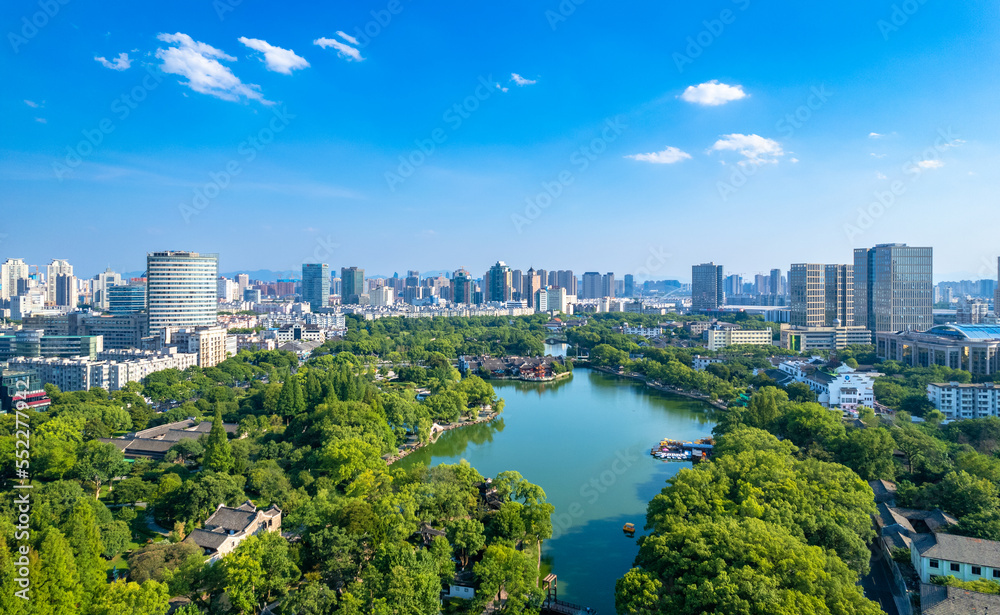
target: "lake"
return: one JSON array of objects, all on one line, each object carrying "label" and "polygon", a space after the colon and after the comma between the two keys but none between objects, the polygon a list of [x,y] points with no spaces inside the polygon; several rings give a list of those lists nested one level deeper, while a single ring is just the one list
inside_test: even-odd
[{"label": "lake", "polygon": [[516,470],[531,482],[541,486],[556,509],[553,517],[554,537],[545,542],[543,557],[558,577],[559,598],[596,609],[602,615],[614,615],[614,583],[631,567],[639,547],[621,531],[625,522],[635,523],[641,535],[647,503],[662,489],[666,480],[691,463],[660,462],[649,455],[650,448],[664,438],[691,440],[712,433],[711,408],[704,403],[653,391],[635,382],[580,367],[570,379],[552,383],[491,381],[499,396],[507,400],[503,414],[492,422],[445,432],[439,440],[398,462],[406,466],[421,462],[430,465],[459,462],[463,458],[487,478],[506,470]]}]

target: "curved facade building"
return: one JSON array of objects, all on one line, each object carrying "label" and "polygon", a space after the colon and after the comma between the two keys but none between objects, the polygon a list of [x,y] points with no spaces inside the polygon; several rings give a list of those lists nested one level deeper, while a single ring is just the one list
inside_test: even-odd
[{"label": "curved facade building", "polygon": [[949,324],[934,327],[924,332],[876,333],[876,348],[878,357],[883,360],[892,360],[918,367],[936,365],[965,370],[978,375],[991,375],[1000,370],[1000,325],[969,325]]},{"label": "curved facade building", "polygon": [[150,333],[157,333],[168,327],[189,327],[215,325],[217,315],[217,295],[218,255],[179,251],[147,253],[147,298]]}]

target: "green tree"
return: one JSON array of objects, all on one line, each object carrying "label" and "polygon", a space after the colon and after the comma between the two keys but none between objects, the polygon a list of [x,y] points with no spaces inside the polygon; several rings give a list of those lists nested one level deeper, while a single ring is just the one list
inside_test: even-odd
[{"label": "green tree", "polygon": [[475,602],[475,607],[479,612],[491,601],[496,601],[493,606],[499,606],[501,593],[506,593],[508,599],[497,612],[519,614],[523,613],[538,614],[544,596],[538,585],[538,574],[536,562],[529,558],[525,554],[507,546],[495,545],[487,548],[481,561],[474,566],[474,573],[480,585]]},{"label": "green tree", "polygon": [[287,590],[299,577],[299,570],[289,557],[287,541],[276,533],[267,532],[250,537],[242,542],[233,553],[222,560],[225,577],[225,588],[233,606],[239,613],[248,614],[257,613],[261,607],[284,594]]},{"label": "green tree", "polygon": [[114,445],[97,441],[89,441],[84,444],[74,468],[75,472],[80,479],[93,482],[95,486],[95,499],[99,499],[102,485],[128,473],[129,466],[125,460],[122,452]]},{"label": "green tree", "polygon": [[49,526],[44,532],[39,549],[39,562],[41,582],[34,592],[36,612],[40,615],[50,613],[54,615],[77,612],[82,597],[76,563],[68,541],[58,529]]},{"label": "green tree", "polygon": [[228,440],[228,436],[224,428],[220,410],[217,409],[213,421],[212,427],[205,443],[204,466],[209,470],[226,474],[233,467],[234,459],[231,445]]},{"label": "green tree", "polygon": [[133,582],[118,581],[103,586],[88,613],[92,615],[121,615],[126,613],[130,615],[165,615],[169,607],[169,591],[165,585],[152,581],[148,581],[140,585]]},{"label": "green tree", "polygon": [[63,530],[69,541],[75,557],[77,571],[82,589],[85,593],[84,602],[89,598],[94,598],[105,583],[107,576],[104,563],[101,555],[104,549],[93,508],[85,502],[79,502],[73,510]]},{"label": "green tree", "polygon": [[854,470],[863,480],[893,479],[895,474],[895,465],[893,461],[893,455],[895,448],[895,442],[887,429],[881,428],[850,429],[841,441],[838,448],[837,457],[838,461]]},{"label": "green tree", "polygon": [[658,609],[659,595],[662,590],[662,583],[647,572],[638,568],[633,568],[620,579],[616,580],[616,587],[615,596],[616,608],[619,613],[627,613],[631,615],[658,615],[663,612]]},{"label": "green tree", "polygon": [[459,519],[448,525],[447,532],[448,540],[454,548],[463,568],[468,566],[469,558],[484,548],[486,542],[484,525],[476,519]]}]

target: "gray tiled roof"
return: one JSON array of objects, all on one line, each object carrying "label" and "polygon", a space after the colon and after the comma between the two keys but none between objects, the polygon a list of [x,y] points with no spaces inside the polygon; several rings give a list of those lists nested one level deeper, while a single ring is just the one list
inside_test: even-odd
[{"label": "gray tiled roof", "polygon": [[986,615],[991,612],[1000,614],[1000,596],[967,591],[956,588],[926,584],[922,584],[920,590],[921,608],[923,615]]},{"label": "gray tiled roof", "polygon": [[220,507],[206,520],[204,524],[206,528],[219,528],[241,532],[245,530],[256,516],[256,511],[249,511],[236,508]]},{"label": "gray tiled roof", "polygon": [[934,533],[915,536],[912,540],[918,552],[923,557],[984,566],[992,568],[1000,568],[1000,542],[991,541],[944,533]]},{"label": "gray tiled roof", "polygon": [[877,506],[880,524],[883,528],[895,525],[911,533],[915,533],[915,530],[908,519],[897,511],[897,509],[890,507],[884,502],[880,502]]},{"label": "gray tiled roof", "polygon": [[876,502],[886,502],[896,497],[897,487],[894,482],[879,479],[879,480],[868,481],[869,486],[871,487],[874,493]]},{"label": "gray tiled roof", "polygon": [[217,550],[225,541],[228,537],[228,534],[223,532],[215,532],[203,529],[195,529],[185,538],[184,542],[192,542],[203,548]]}]

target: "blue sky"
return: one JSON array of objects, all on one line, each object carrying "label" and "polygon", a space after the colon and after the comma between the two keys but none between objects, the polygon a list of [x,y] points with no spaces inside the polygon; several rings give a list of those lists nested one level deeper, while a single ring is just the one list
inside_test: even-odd
[{"label": "blue sky", "polygon": [[365,267],[372,274],[467,267],[478,274],[499,258],[515,267],[611,271],[655,278],[690,278],[690,264],[713,260],[747,275],[796,262],[850,262],[853,248],[895,241],[936,247],[936,278],[994,277],[1000,246],[996,246],[1000,23],[993,2],[850,2],[775,7],[755,0],[685,3],[534,0],[449,6],[417,0],[275,4],[252,0],[143,3],[53,1],[47,16],[44,2],[4,2],[0,111],[0,257],[19,256],[38,264],[66,257],[85,275],[110,265],[120,270],[142,270],[147,250],[184,249],[221,253],[223,270],[296,269],[304,260]]}]

